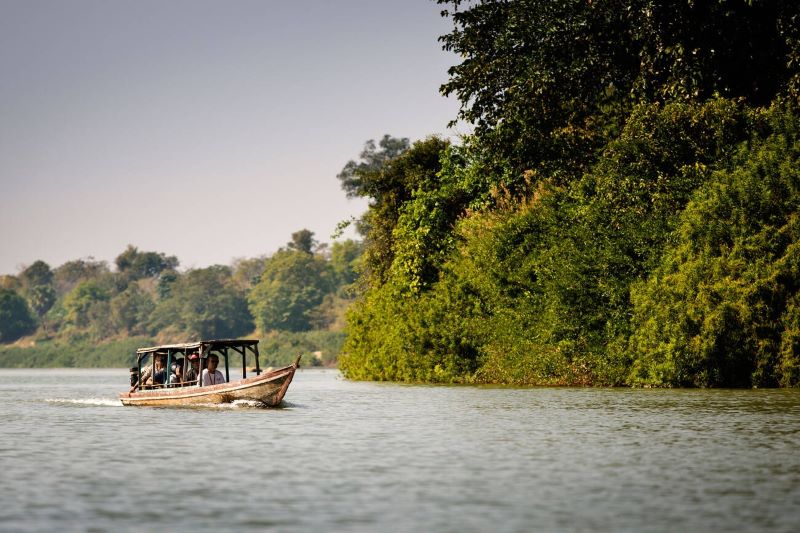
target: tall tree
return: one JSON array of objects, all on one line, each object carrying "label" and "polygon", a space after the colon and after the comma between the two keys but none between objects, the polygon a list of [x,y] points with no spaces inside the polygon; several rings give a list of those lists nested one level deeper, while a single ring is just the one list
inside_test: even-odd
[{"label": "tall tree", "polygon": [[[396,142],[387,136],[385,146],[380,155],[376,155],[374,151],[366,150],[367,155],[362,154],[361,165],[351,161],[339,175],[344,189],[370,199],[370,208],[360,222],[361,230],[365,236],[364,273],[377,283],[383,282],[394,259],[395,249],[395,239],[393,233],[401,214],[401,209],[415,194],[438,187],[438,174],[442,167],[441,158],[449,143],[437,137],[419,141],[406,150],[407,140]],[[342,179],[342,175],[350,175],[353,171],[359,178],[355,182]],[[370,140],[366,145],[374,147]]]},{"label": "tall tree", "polygon": [[54,272],[55,286],[58,296],[64,295],[73,289],[79,282],[99,278],[109,272],[108,265],[103,261],[96,261],[90,257],[88,258],[69,261],[56,268]]},{"label": "tall tree", "polygon": [[43,317],[53,306],[57,298],[56,292],[54,288],[54,274],[49,265],[43,261],[38,260],[22,271],[19,276],[24,288],[24,294],[30,307],[38,317],[40,322],[44,326]]},{"label": "tall tree", "polygon": [[174,269],[180,264],[176,256],[167,256],[163,253],[153,252],[140,252],[136,246],[128,245],[125,251],[120,254],[114,261],[120,273],[124,274],[133,280],[149,277],[155,277],[163,271],[170,269]]},{"label": "tall tree", "polygon": [[66,312],[66,321],[70,324],[79,328],[83,328],[89,326],[92,318],[98,315],[98,308],[110,299],[110,291],[98,279],[91,279],[80,283],[71,291],[66,296],[64,300],[64,308]]},{"label": "tall tree", "polygon": [[45,261],[38,260],[20,272],[19,277],[23,284],[26,288],[40,286],[47,286],[52,285],[54,279],[54,275],[50,267]]},{"label": "tall tree", "polygon": [[233,271],[232,278],[236,286],[243,291],[248,291],[259,282],[262,273],[264,269],[265,255],[260,257],[235,259],[232,265]]},{"label": "tall tree", "polygon": [[57,296],[54,288],[50,285],[37,285],[27,291],[27,299],[31,308],[38,317],[40,322],[45,329],[44,316],[53,306],[57,300]]},{"label": "tall tree", "polygon": [[191,270],[180,276],[171,284],[167,297],[161,300],[153,313],[153,327],[179,335],[196,339],[209,338],[236,338],[249,332],[253,329],[252,319],[241,291],[237,289],[231,278],[231,268],[224,266],[217,265],[206,268]]},{"label": "tall tree", "polygon": [[323,258],[296,250],[280,250],[265,261],[265,266],[260,281],[248,295],[249,306],[259,328],[264,332],[275,330],[304,331],[310,329],[313,309],[322,303],[325,294],[331,290],[331,277],[328,264]]},{"label": "tall tree", "polygon": [[363,250],[363,243],[348,239],[340,242],[334,242],[331,249],[331,254],[330,263],[338,285],[347,285],[352,283],[357,279],[359,270],[358,264],[360,260]]},{"label": "tall tree", "polygon": [[36,327],[36,323],[24,299],[15,292],[8,289],[0,289],[0,342],[11,342],[25,335],[34,331]]},{"label": "tall tree", "polygon": [[307,229],[303,229],[296,232],[292,233],[292,240],[287,244],[287,248],[309,254],[312,254],[318,243],[314,238],[314,233]]},{"label": "tall tree", "polygon": [[147,332],[147,325],[151,313],[155,307],[153,301],[147,293],[141,290],[137,283],[131,283],[125,290],[110,300],[110,305],[111,319],[114,325],[118,330],[133,334],[143,334]]},{"label": "tall tree", "polygon": [[387,134],[379,141],[377,147],[374,139],[366,142],[359,161],[351,160],[347,163],[337,177],[340,181],[343,189],[349,198],[360,197],[376,197],[385,186],[381,177],[381,172],[387,162],[395,158],[410,148],[409,138],[394,138]]},{"label": "tall tree", "polygon": [[460,118],[476,125],[476,133],[497,166],[510,168],[512,185],[519,185],[524,170],[560,171],[567,178],[592,163],[599,149],[616,134],[632,103],[639,99],[704,99],[716,94],[732,98],[742,97],[754,105],[765,105],[797,78],[800,4],[794,1],[720,0],[716,1],[668,0],[589,1],[585,0],[437,0],[453,23],[453,31],[441,37],[444,49],[458,54],[463,61],[449,69],[450,78],[441,88],[444,95],[456,95],[462,103]]}]

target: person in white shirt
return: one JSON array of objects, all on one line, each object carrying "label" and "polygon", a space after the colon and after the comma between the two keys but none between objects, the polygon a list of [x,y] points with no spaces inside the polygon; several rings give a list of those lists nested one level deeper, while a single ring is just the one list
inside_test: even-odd
[{"label": "person in white shirt", "polygon": [[217,355],[211,354],[208,358],[208,367],[202,371],[202,386],[206,386],[220,384],[226,382],[224,375],[217,368],[219,360]]}]

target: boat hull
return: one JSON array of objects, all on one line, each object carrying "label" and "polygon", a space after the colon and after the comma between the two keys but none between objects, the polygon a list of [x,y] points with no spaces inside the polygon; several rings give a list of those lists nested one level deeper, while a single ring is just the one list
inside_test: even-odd
[{"label": "boat hull", "polygon": [[267,406],[276,406],[280,404],[293,378],[297,365],[293,365],[272,371],[254,377],[217,385],[202,387],[193,386],[120,393],[119,397],[124,406],[183,406],[231,403],[239,400],[254,401],[259,402]]}]

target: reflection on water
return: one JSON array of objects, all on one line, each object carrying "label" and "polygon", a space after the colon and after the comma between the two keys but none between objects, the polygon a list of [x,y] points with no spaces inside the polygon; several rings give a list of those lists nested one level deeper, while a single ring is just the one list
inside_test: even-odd
[{"label": "reflection on water", "polygon": [[525,389],[416,386],[345,382],[335,371],[299,371],[281,409],[263,409],[244,404],[217,409],[121,408],[115,393],[126,388],[127,370],[114,370],[0,370],[0,415],[4,423],[0,443],[0,530],[203,530],[351,531],[710,530],[795,530],[800,516],[800,395],[797,391]]}]

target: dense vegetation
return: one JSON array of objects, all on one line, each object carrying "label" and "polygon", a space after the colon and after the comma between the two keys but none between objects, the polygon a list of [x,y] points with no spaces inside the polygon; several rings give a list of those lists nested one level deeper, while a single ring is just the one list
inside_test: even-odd
[{"label": "dense vegetation", "polygon": [[459,119],[471,123],[474,132],[453,143],[433,136],[416,142],[388,136],[367,143],[359,157],[345,165],[338,177],[347,196],[369,198],[369,209],[356,224],[364,239],[320,246],[305,229],[274,255],[181,272],[176,257],[129,247],[116,259],[114,267],[90,260],[72,261],[54,269],[40,261],[0,281],[0,343],[20,342],[0,348],[0,366],[127,364],[132,345],[211,337],[263,336],[262,350],[280,364],[298,351],[318,353],[320,362],[332,363],[341,347],[340,366],[347,377],[358,379],[539,385],[726,386],[800,386],[800,100],[800,4],[786,0],[631,0],[616,2],[577,0],[438,0],[453,30],[440,38],[444,48],[461,58],[440,90],[461,100]]},{"label": "dense vegetation", "polygon": [[386,136],[379,144],[368,143],[359,160],[349,163],[339,176],[346,193],[369,198],[371,207],[359,223],[365,237],[362,292],[348,314],[348,333],[340,364],[347,377],[358,379],[565,385],[707,386],[800,386],[800,290],[798,204],[800,197],[800,117],[798,103],[800,44],[800,4],[786,1],[722,0],[710,2],[641,0],[621,2],[533,0],[441,1],[454,29],[440,40],[462,58],[441,90],[461,100],[460,118],[475,125],[474,132],[455,145],[434,137],[414,143]]},{"label": "dense vegetation", "polygon": [[334,364],[343,340],[344,311],[352,297],[352,289],[362,245],[349,239],[330,246],[316,242],[312,231],[296,231],[287,245],[271,256],[236,260],[232,266],[214,266],[180,272],[178,258],[161,253],[141,251],[131,245],[116,258],[113,270],[105,262],[83,259],[68,262],[54,269],[42,261],[33,262],[16,276],[0,276],[0,343],[0,366],[129,366],[137,347],[212,338],[261,337],[265,365],[285,364],[302,351],[308,364]]}]

